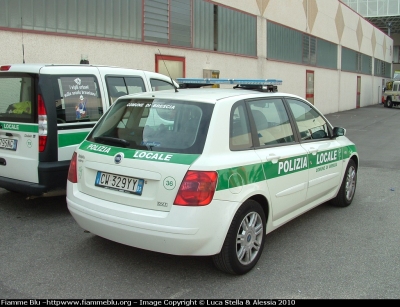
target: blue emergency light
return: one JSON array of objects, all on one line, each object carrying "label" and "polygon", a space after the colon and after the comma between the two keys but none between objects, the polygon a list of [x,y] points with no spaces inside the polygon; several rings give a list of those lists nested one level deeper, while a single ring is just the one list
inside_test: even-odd
[{"label": "blue emergency light", "polygon": [[204,86],[212,85],[217,84],[228,84],[235,85],[234,88],[238,88],[254,90],[273,92],[277,92],[277,85],[282,85],[282,80],[276,79],[230,79],[208,78],[177,78],[176,81],[180,84],[180,88],[198,88]]},{"label": "blue emergency light", "polygon": [[218,84],[251,85],[280,85],[282,84],[282,80],[276,79],[228,79],[208,78],[177,78],[176,81],[180,84],[202,84],[207,85]]}]

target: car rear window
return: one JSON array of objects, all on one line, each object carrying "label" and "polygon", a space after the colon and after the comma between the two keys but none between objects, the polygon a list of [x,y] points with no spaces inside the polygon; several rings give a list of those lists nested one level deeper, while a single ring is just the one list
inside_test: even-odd
[{"label": "car rear window", "polygon": [[88,136],[88,140],[93,142],[124,147],[134,149],[180,153],[191,153],[200,154],[203,150],[213,107],[211,104],[187,102],[183,101],[155,99],[133,99],[123,98],[115,103],[112,107],[96,126]]},{"label": "car rear window", "polygon": [[35,114],[36,108],[34,104],[35,100],[34,93],[34,77],[27,75],[8,75],[0,76],[0,120],[14,122],[34,123],[36,118]]}]

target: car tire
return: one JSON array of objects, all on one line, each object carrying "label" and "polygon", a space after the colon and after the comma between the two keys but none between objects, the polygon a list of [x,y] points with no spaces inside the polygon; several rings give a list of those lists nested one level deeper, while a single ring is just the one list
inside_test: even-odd
[{"label": "car tire", "polygon": [[329,202],[334,206],[339,207],[347,207],[352,203],[354,196],[356,188],[357,178],[357,168],[356,164],[353,160],[349,160],[349,162],[346,168],[345,174],[341,184],[340,188],[336,197]]},{"label": "car tire", "polygon": [[392,108],[393,106],[392,100],[391,99],[387,99],[385,105],[387,108]]},{"label": "car tire", "polygon": [[266,221],[265,214],[260,204],[253,200],[246,200],[236,213],[233,219],[221,250],[219,254],[213,256],[214,265],[220,270],[227,273],[240,275],[248,272],[256,265],[262,253],[264,245]]}]

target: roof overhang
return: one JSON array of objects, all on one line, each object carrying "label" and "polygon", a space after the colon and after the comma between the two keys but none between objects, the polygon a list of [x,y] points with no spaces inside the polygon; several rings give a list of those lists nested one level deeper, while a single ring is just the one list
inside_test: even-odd
[{"label": "roof overhang", "polygon": [[390,36],[391,34],[400,33],[400,16],[398,15],[396,16],[389,16],[369,17],[365,17],[365,19],[372,23],[374,26],[378,28],[386,34]]}]

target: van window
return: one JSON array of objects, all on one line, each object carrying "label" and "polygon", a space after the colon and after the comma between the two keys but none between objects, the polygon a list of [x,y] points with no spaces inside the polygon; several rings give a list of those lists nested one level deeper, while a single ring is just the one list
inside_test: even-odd
[{"label": "van window", "polygon": [[56,98],[55,102],[57,113],[57,123],[68,123],[85,121],[86,122],[97,121],[101,116],[103,112],[101,97],[97,80],[95,76],[56,76],[54,82],[55,86],[53,86],[54,94]]},{"label": "van window", "polygon": [[174,86],[170,83],[163,80],[156,79],[152,78],[150,80],[152,91],[156,91],[169,90],[174,89]]},{"label": "van window", "polygon": [[146,90],[143,79],[139,76],[135,77],[117,76],[107,77],[106,78],[107,87],[109,95],[109,100],[111,104],[115,102],[116,99],[124,95],[145,92]]},{"label": "van window", "polygon": [[0,77],[0,120],[5,121],[17,122],[34,123],[36,118],[35,113],[37,109],[34,104],[35,100],[34,93],[34,81],[32,77],[27,75],[14,75],[12,76],[9,75]]}]

